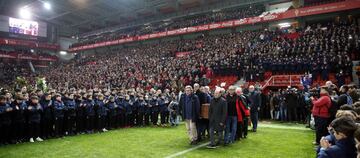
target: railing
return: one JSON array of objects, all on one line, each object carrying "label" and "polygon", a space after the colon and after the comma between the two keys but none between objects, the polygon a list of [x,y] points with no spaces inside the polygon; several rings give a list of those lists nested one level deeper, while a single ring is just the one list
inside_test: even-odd
[{"label": "railing", "polygon": [[269,86],[301,86],[301,84],[300,80],[302,75],[273,75],[268,79],[262,87],[262,89],[264,89]]}]

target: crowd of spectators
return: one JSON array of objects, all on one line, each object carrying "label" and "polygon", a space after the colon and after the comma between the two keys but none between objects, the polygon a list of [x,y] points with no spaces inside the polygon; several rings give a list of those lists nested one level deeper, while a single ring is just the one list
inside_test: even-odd
[{"label": "crowd of spectators", "polygon": [[247,5],[249,6],[244,6],[240,8],[234,8],[226,9],[214,12],[198,14],[179,18],[173,19],[169,21],[163,21],[134,27],[120,30],[113,32],[108,32],[97,35],[88,36],[84,38],[80,38],[78,43],[73,44],[71,47],[75,47],[89,44],[93,44],[99,42],[124,38],[137,35],[141,35],[160,32],[176,29],[183,28],[200,25],[229,20],[246,18],[249,17],[259,16],[265,11],[265,7],[262,5]]},{"label": "crowd of spectators", "polygon": [[31,76],[31,71],[27,63],[19,63],[21,64],[6,62],[8,63],[2,62],[0,64],[0,70],[1,68],[0,75],[1,87],[4,88],[12,88],[11,86],[15,84],[16,77],[19,76]]},{"label": "crowd of spectators", "polygon": [[346,0],[304,0],[304,6],[311,6],[324,4],[336,2],[344,1]]},{"label": "crowd of spectators", "polygon": [[[100,88],[123,87],[128,88],[139,87],[147,89],[154,87],[162,89],[174,89],[198,82],[202,85],[207,85],[213,75],[236,75],[249,81],[264,81],[264,72],[271,72],[277,74],[293,73],[298,74],[311,73],[314,80],[320,76],[323,80],[327,80],[330,72],[336,74],[339,87],[345,83],[345,78],[352,78],[352,60],[359,60],[359,32],[357,24],[337,23],[330,23],[323,25],[311,25],[303,29],[242,31],[237,33],[209,36],[204,35],[192,40],[179,40],[168,42],[116,49],[109,49],[105,52],[98,52],[94,55],[83,57],[78,57],[69,62],[50,67],[48,71],[42,72],[38,75],[46,78],[51,87],[58,89],[75,87],[80,88]],[[176,57],[176,52],[190,52],[190,54],[181,58]],[[16,73],[16,70],[8,73],[11,74]]]}]

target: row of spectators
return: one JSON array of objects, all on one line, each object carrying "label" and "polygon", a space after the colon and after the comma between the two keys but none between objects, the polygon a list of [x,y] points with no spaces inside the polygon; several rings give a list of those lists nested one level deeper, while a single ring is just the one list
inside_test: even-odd
[{"label": "row of spectators", "polygon": [[3,89],[0,93],[0,145],[11,144],[30,141],[30,142],[39,141],[43,141],[43,139],[56,138],[79,134],[99,132],[105,132],[109,129],[123,128],[125,127],[158,125],[167,126],[170,122],[172,126],[178,125],[178,121],[179,109],[176,94],[169,91],[168,89],[164,91],[152,89],[148,91],[139,88],[135,89],[92,89],[86,90],[70,88],[61,92],[51,89],[46,94],[41,90],[28,90],[25,86],[21,89],[17,89],[9,91]]},{"label": "row of spectators", "polygon": [[304,6],[311,6],[324,4],[337,2],[346,1],[344,0],[304,0]]},{"label": "row of spectators", "polygon": [[[215,11],[208,13],[204,13],[182,17],[166,21],[157,22],[149,24],[136,26],[137,27],[128,28],[110,32],[87,36],[80,38],[78,43],[72,45],[71,47],[74,47],[106,41],[119,39],[137,35],[141,35],[155,33],[170,30],[200,25],[229,20],[246,18],[258,16],[265,12],[265,5],[249,5],[247,6],[243,6],[239,8],[233,8]],[[304,6],[310,6],[343,1],[345,0],[304,0]]]},{"label": "row of spectators", "polygon": [[109,32],[98,35],[94,35],[83,38],[80,38],[78,43],[72,45],[71,47],[75,47],[100,42],[111,40],[119,39],[132,36],[139,35],[161,32],[174,29],[185,28],[187,27],[213,23],[227,20],[240,19],[250,17],[258,16],[265,11],[265,7],[262,5],[256,5],[254,6],[250,5],[248,6],[244,6],[240,8],[232,8],[214,12],[198,14],[174,19],[169,21],[163,21],[145,25],[138,26],[113,32]]}]

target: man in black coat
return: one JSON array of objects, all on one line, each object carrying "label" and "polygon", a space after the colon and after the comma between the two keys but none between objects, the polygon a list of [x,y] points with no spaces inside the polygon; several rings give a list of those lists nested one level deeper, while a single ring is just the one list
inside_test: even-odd
[{"label": "man in black coat", "polygon": [[[206,124],[208,124],[208,120],[203,118],[200,118],[197,123],[198,142],[200,142],[203,138],[205,135]],[[202,105],[206,103],[206,98],[205,93],[202,92],[200,88],[200,85],[197,83],[195,83],[194,86],[195,95],[199,98],[200,107],[200,111],[202,106]]]},{"label": "man in black coat", "polygon": [[216,148],[217,145],[220,144],[221,140],[223,140],[223,130],[224,130],[227,112],[227,107],[228,109],[227,103],[225,99],[221,97],[221,91],[220,89],[216,89],[214,93],[214,99],[211,101],[209,111],[209,120],[210,134],[210,138],[211,142],[208,146],[208,148]]},{"label": "man in black coat", "polygon": [[258,119],[259,118],[258,115],[259,111],[262,104],[261,103],[261,98],[260,93],[255,91],[255,87],[252,85],[250,85],[249,88],[249,96],[248,96],[250,103],[250,113],[251,121],[253,126],[253,130],[255,133],[257,129]]},{"label": "man in black coat", "polygon": [[286,98],[286,102],[288,109],[288,120],[291,121],[295,121],[299,120],[297,118],[297,110],[296,112],[298,105],[298,99],[296,94],[295,93],[295,89],[292,88],[287,90]]}]

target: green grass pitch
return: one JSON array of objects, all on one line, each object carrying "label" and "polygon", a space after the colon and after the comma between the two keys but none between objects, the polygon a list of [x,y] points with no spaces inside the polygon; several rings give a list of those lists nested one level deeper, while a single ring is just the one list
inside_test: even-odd
[{"label": "green grass pitch", "polygon": [[[186,150],[192,148],[189,144],[184,125],[172,128],[150,127],[120,129],[98,134],[72,136],[60,139],[52,139],[41,142],[12,145],[4,146],[0,147],[0,158],[55,158],[59,157],[64,158],[105,158],[148,157],[154,157],[158,158],[167,157]],[[216,149],[207,149],[205,146],[176,156],[189,158],[193,157],[204,158],[211,157],[220,158],[225,157],[248,158],[311,158],[315,157],[314,147],[311,144],[314,138],[314,132],[310,130],[305,129],[304,125],[269,123],[261,123],[257,133],[249,132],[248,138],[226,147],[222,146]],[[207,143],[205,141],[199,144]]]}]

